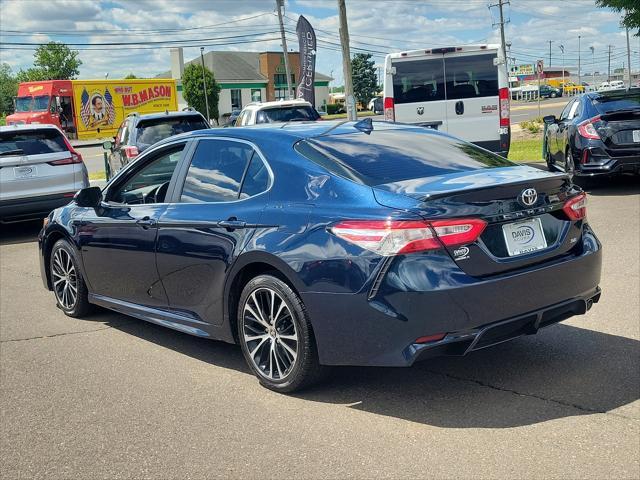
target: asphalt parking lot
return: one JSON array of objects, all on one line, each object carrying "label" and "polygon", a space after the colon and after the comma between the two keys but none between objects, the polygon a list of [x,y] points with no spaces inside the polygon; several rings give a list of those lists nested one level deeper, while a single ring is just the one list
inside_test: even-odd
[{"label": "asphalt parking lot", "polygon": [[37,261],[37,223],[0,228],[0,438],[1,478],[347,478],[640,478],[640,181],[630,177],[590,185],[589,220],[605,247],[601,302],[588,313],[526,337],[462,358],[441,358],[406,369],[336,368],[328,383],[294,396],[281,395],[262,389],[246,367],[238,347],[186,335],[104,310],[84,320],[69,319],[56,309],[53,295],[42,288]]}]

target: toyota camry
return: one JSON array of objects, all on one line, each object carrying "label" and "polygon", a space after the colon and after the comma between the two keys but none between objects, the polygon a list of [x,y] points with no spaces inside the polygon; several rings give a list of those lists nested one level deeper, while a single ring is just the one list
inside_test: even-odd
[{"label": "toyota camry", "polygon": [[103,190],[94,186],[79,191],[71,203],[50,213],[39,236],[41,271],[45,286],[54,293],[58,308],[71,317],[83,317],[96,305],[197,336],[239,344],[249,366],[264,386],[285,393],[313,384],[335,365],[404,366],[437,355],[463,355],[524,335],[535,334],[539,329],[587,311],[600,297],[601,246],[586,219],[586,195],[565,175],[516,164],[471,144],[427,128],[366,120],[358,122],[320,122],[197,131],[167,139],[150,148],[116,175]]}]

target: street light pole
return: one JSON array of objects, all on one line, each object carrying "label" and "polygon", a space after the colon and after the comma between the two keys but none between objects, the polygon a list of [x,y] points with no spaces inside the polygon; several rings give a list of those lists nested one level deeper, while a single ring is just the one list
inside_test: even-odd
[{"label": "street light pole", "polygon": [[210,120],[209,106],[208,102],[207,89],[205,73],[205,66],[203,53],[204,49],[204,47],[200,47],[201,58],[202,70],[203,86],[203,90],[205,101],[206,115],[209,126],[211,125]]},{"label": "street light pole", "polygon": [[277,0],[277,6],[281,37],[282,47],[284,54],[284,59],[285,69],[287,80],[287,96],[289,100],[293,98],[292,92],[291,77],[288,55],[288,50],[287,46],[282,13],[282,8],[284,8],[284,0]]},{"label": "street light pole", "polygon": [[565,78],[564,57],[564,46],[561,44],[559,47],[562,53],[562,86],[564,92]]},{"label": "street light pole", "polygon": [[595,83],[595,67],[594,50],[595,50],[594,46],[590,46],[590,48],[592,55],[592,83]]},{"label": "street light pole", "polygon": [[343,72],[345,87],[345,98],[347,109],[348,120],[353,121],[357,120],[357,109],[353,91],[352,74],[352,70],[350,54],[349,38],[345,0],[338,0],[339,18],[339,31],[342,49],[343,65]]},{"label": "street light pole", "polygon": [[550,40],[548,41],[549,45],[549,67],[551,67],[552,51],[552,43],[555,41]]},{"label": "street light pole", "polygon": [[578,39],[578,85],[582,85],[581,80],[581,37],[579,34]]}]

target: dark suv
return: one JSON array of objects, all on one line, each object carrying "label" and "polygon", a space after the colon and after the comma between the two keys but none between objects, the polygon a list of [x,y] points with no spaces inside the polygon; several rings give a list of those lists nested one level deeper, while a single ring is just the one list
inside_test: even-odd
[{"label": "dark suv", "polygon": [[191,109],[182,111],[140,115],[134,112],[126,117],[114,138],[115,142],[112,146],[109,161],[111,172],[115,173],[150,146],[164,139],[178,134],[196,130],[206,129],[210,127],[203,115],[196,111]]}]

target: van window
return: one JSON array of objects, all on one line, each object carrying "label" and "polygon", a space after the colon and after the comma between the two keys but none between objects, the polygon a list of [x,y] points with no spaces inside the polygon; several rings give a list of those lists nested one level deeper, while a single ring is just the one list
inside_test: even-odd
[{"label": "van window", "polygon": [[393,77],[393,82],[394,102],[397,104],[445,100],[444,71],[444,66],[442,57],[432,59],[394,62],[396,73]]},{"label": "van window", "polygon": [[446,85],[446,99],[459,99],[494,96],[498,96],[498,68],[492,63],[497,55],[482,54],[484,55],[460,56],[448,58],[445,55]]}]

